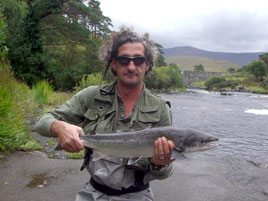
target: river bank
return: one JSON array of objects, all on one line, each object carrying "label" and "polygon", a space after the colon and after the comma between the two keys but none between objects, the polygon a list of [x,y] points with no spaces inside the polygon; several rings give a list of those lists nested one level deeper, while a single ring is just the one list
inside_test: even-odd
[{"label": "river bank", "polygon": [[[155,201],[172,201],[176,200],[193,201],[261,201],[268,200],[268,183],[264,187],[265,178],[268,174],[268,168],[257,168],[242,161],[236,161],[236,169],[229,163],[230,161],[212,155],[200,154],[189,155],[185,158],[174,161],[174,171],[173,176],[165,180],[152,182],[151,184],[155,197]],[[35,201],[49,201],[53,200],[62,201],[73,201],[76,194],[89,179],[87,171],[80,172],[79,170],[82,160],[73,160],[51,159],[41,152],[17,152],[7,156],[7,161],[0,163],[0,189],[1,201],[16,201],[20,200]]]}]

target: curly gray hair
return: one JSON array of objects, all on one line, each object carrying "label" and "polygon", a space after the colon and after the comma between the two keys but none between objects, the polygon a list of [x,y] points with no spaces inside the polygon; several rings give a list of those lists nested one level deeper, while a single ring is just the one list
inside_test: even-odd
[{"label": "curly gray hair", "polygon": [[[138,42],[143,44],[144,48],[144,53],[146,58],[150,65],[149,69],[146,73],[146,74],[150,71],[152,70],[153,62],[155,61],[159,54],[158,48],[155,45],[153,41],[149,39],[149,34],[147,33],[141,36],[139,35],[130,28],[124,26],[123,25],[118,33],[113,33],[110,37],[110,38],[100,49],[99,56],[105,63],[106,69],[109,67],[113,59],[115,59],[118,55],[118,50],[120,46],[128,42],[135,43],[133,42]],[[111,68],[113,75],[117,75],[115,71]]]}]

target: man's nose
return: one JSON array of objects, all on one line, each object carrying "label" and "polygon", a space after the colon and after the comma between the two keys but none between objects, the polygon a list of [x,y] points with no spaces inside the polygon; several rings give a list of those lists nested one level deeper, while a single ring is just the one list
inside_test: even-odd
[{"label": "man's nose", "polygon": [[130,71],[136,70],[136,66],[133,61],[130,61],[128,65],[128,70],[132,70]]}]

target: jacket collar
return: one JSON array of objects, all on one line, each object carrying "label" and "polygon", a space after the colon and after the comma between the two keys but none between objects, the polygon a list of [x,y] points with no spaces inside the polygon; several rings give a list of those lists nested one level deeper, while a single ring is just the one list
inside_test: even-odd
[{"label": "jacket collar", "polygon": [[[115,93],[117,85],[115,84],[118,82],[114,81],[116,82],[102,86],[100,86],[100,90],[98,94],[94,97],[94,99],[101,102],[105,102],[112,103],[112,102],[114,98]],[[142,91],[140,96],[144,95],[147,96],[152,96],[151,91],[145,87],[145,85],[144,83]],[[102,94],[101,92],[102,90]]]},{"label": "jacket collar", "polygon": [[105,102],[112,103],[114,97],[116,84],[116,80],[115,82],[103,86],[99,86],[99,91],[95,97],[93,98],[96,100],[101,102]]}]

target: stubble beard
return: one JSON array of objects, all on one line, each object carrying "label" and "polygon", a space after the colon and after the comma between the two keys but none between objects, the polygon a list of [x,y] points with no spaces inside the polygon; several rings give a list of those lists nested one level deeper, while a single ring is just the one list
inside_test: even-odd
[{"label": "stubble beard", "polygon": [[[124,78],[125,78],[127,79],[122,79],[120,80],[123,85],[129,88],[133,88],[140,85],[143,81],[144,80],[140,80],[138,74],[136,73],[130,73],[128,72],[123,74]],[[134,76],[135,79],[134,80],[130,78],[127,77],[129,76]]]}]

